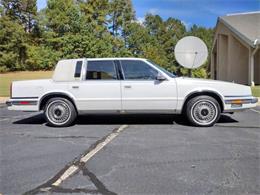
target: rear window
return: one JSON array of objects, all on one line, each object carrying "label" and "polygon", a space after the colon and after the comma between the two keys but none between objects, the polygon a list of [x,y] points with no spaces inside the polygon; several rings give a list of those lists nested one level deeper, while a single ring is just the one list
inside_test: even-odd
[{"label": "rear window", "polygon": [[89,61],[87,65],[86,81],[87,80],[116,80],[117,78],[117,76],[114,62],[112,61]]},{"label": "rear window", "polygon": [[77,61],[75,69],[74,77],[76,78],[80,78],[81,76],[82,62],[83,61]]}]

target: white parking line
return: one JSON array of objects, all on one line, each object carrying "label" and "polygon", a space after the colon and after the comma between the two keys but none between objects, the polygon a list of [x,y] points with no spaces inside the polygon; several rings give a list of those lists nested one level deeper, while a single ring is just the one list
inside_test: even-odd
[{"label": "white parking line", "polygon": [[250,109],[250,110],[259,114],[260,114],[260,111],[252,109]]},{"label": "white parking line", "polygon": [[[121,126],[110,134],[101,142],[95,146],[95,148],[90,151],[86,154],[80,158],[80,162],[85,163],[89,160],[105,146],[109,143],[115,138],[125,129],[129,126],[127,125],[123,125]],[[58,186],[65,180],[69,177],[71,176],[79,170],[79,167],[75,165],[71,165],[56,181],[51,184],[54,186]]]}]

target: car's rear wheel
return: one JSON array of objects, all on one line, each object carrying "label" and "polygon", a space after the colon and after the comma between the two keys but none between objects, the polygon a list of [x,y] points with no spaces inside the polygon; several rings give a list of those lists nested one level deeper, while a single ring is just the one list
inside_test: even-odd
[{"label": "car's rear wheel", "polygon": [[217,100],[212,97],[208,96],[198,96],[193,98],[188,101],[186,106],[185,111],[187,118],[192,125],[197,126],[205,127],[212,126],[219,120],[221,111],[220,106]]},{"label": "car's rear wheel", "polygon": [[45,117],[47,121],[47,123],[51,126],[59,127],[63,127],[70,126],[75,120],[77,116],[77,113],[75,108],[73,104],[68,100],[64,98],[51,98],[47,103],[44,110]]}]

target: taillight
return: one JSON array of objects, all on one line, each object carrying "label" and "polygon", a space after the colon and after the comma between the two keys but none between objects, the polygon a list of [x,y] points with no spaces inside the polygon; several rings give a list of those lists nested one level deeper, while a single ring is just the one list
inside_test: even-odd
[{"label": "taillight", "polygon": [[20,104],[23,105],[29,105],[31,103],[27,101],[21,101]]},{"label": "taillight", "polygon": [[12,98],[12,83],[11,81],[10,88],[10,98]]}]

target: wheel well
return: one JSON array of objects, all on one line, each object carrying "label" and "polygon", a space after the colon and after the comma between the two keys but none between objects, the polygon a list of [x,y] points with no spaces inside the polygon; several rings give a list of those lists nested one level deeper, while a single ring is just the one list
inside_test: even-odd
[{"label": "wheel well", "polygon": [[67,99],[68,100],[73,104],[75,108],[77,108],[73,99],[67,95],[65,94],[47,94],[47,95],[43,97],[40,101],[40,110],[44,110],[45,106],[49,99],[58,97]]},{"label": "wheel well", "polygon": [[199,96],[206,95],[211,97],[215,99],[216,99],[220,106],[221,110],[222,113],[224,109],[224,107],[223,102],[220,96],[214,92],[197,92],[190,94],[186,99],[183,105],[184,105],[182,111],[184,111],[188,101],[193,98]]}]

